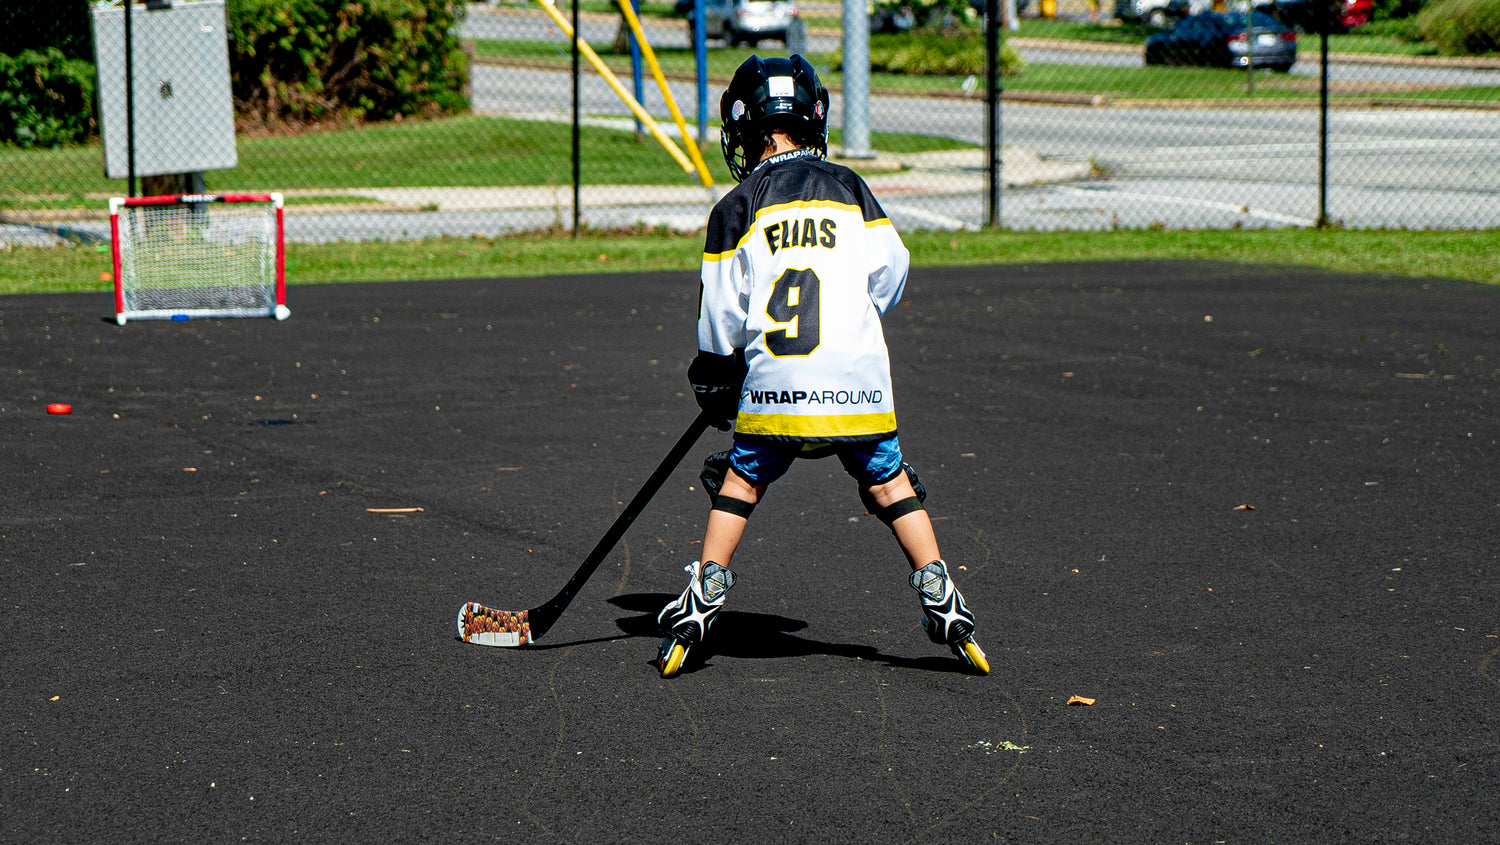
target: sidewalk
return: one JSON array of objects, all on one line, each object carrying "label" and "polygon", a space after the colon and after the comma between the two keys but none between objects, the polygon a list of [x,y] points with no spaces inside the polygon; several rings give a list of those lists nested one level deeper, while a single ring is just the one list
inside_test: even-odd
[{"label": "sidewalk", "polygon": [[[984,152],[980,150],[959,150],[896,156],[877,155],[875,159],[841,159],[834,150],[831,159],[860,171],[877,197],[892,195],[904,196],[982,190],[984,176]],[[569,185],[494,188],[430,187],[349,189],[344,192],[405,209],[450,212],[462,211],[571,209],[574,189]],[[732,183],[719,183],[710,188],[695,186],[583,185],[579,192],[584,208],[607,208],[665,206],[700,206],[705,216],[713,204],[733,187]],[[1019,147],[1005,148],[1002,159],[1002,181],[1007,188],[1085,180],[1092,175],[1088,162],[1054,162]]]}]

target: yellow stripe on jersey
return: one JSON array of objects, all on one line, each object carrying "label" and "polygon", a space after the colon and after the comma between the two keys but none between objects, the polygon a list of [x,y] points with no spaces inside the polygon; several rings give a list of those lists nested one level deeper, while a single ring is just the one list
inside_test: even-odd
[{"label": "yellow stripe on jersey", "polygon": [[895,412],[842,415],[757,414],[740,411],[735,423],[735,433],[755,435],[815,438],[866,436],[891,433],[897,430]]},{"label": "yellow stripe on jersey", "polygon": [[862,213],[858,205],[842,202],[826,200],[813,200],[809,201],[795,201],[766,206],[756,211],[755,216],[757,222],[762,216],[773,215],[787,210],[817,208],[846,211],[857,215]]}]

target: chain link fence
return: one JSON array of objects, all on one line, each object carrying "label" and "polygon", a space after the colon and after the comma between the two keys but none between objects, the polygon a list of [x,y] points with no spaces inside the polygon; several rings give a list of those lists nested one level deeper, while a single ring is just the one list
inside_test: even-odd
[{"label": "chain link fence", "polygon": [[[632,57],[629,21],[606,2],[584,3],[576,14],[587,49],[575,80],[569,39],[574,9],[526,0],[456,5],[452,28],[458,59],[438,58],[461,83],[414,106],[382,106],[431,83],[401,70],[374,79],[370,68],[397,67],[373,30],[352,43],[329,37],[305,62],[335,81],[361,72],[375,80],[345,103],[308,104],[266,64],[248,82],[212,59],[230,37],[250,38],[236,14],[260,14],[258,36],[277,36],[274,4],[213,0],[156,0],[132,8],[132,81],[125,83],[123,25],[100,25],[108,15],[126,18],[119,3],[89,9],[91,38],[5,57],[0,156],[0,243],[10,246],[108,239],[107,198],[152,193],[275,191],[285,194],[287,237],[292,242],[485,236],[550,229],[647,227],[700,228],[713,201],[733,186],[717,148],[717,99],[734,68],[749,54],[784,55],[788,38],[809,57],[833,92],[831,150],[839,158],[846,123],[841,57],[843,10],[835,3],[801,0],[786,32],[749,30],[751,16],[714,18],[726,0],[706,0],[706,67],[700,65],[685,4],[646,2],[638,15],[647,49]],[[1117,18],[1083,0],[1046,0],[1037,7],[1023,1],[1018,26],[1002,32],[1008,72],[1001,81],[999,195],[987,192],[986,97],[981,33],[975,27],[873,34],[867,112],[870,148],[841,160],[863,173],[898,226],[911,229],[973,229],[994,223],[1015,230],[1162,228],[1174,230],[1337,225],[1352,228],[1462,229],[1500,227],[1500,58],[1415,56],[1387,34],[1330,35],[1326,65],[1320,35],[1300,33],[1290,69],[1147,65],[1146,39],[1162,30]],[[73,136],[48,128],[47,98],[76,102]],[[351,25],[336,14],[325,21],[330,33]],[[874,17],[876,28],[892,28],[888,9]]]}]

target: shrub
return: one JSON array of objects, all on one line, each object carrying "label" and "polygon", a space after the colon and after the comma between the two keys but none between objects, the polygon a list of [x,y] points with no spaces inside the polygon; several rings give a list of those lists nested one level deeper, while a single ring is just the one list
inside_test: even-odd
[{"label": "shrub", "polygon": [[56,47],[41,51],[27,50],[16,56],[0,55],[0,141],[23,147],[51,147],[63,144],[85,142],[95,131],[93,107],[95,84],[93,65],[84,61],[68,58]]},{"label": "shrub", "polygon": [[228,0],[232,42],[231,85],[239,115],[266,126],[397,119],[401,117],[460,112],[468,109],[468,62],[455,33],[465,8],[460,0]]},{"label": "shrub", "polygon": [[[465,4],[460,0],[228,0],[231,84],[237,113],[250,122],[267,126],[397,119],[401,117],[463,112],[469,108],[468,60],[455,35]],[[83,59],[93,58],[87,0],[0,0],[0,46],[18,55],[0,55],[0,141],[30,147],[84,142],[96,132],[94,66]]]},{"label": "shrub", "polygon": [[[983,34],[942,32],[924,29],[897,35],[872,35],[870,41],[871,70],[898,74],[956,76],[983,76],[987,71],[985,47]],[[1000,69],[1002,76],[1019,75],[1025,63],[1013,46],[1005,44],[1001,48]],[[835,68],[842,68],[842,53],[840,49],[834,53],[831,60]]]},{"label": "shrub", "polygon": [[1373,21],[1381,21],[1403,19],[1416,15],[1422,7],[1424,0],[1373,0]]},{"label": "shrub", "polygon": [[1422,39],[1435,45],[1443,52],[1450,55],[1481,55],[1500,51],[1500,0],[1438,0],[1423,8],[1413,21],[1413,26]]}]

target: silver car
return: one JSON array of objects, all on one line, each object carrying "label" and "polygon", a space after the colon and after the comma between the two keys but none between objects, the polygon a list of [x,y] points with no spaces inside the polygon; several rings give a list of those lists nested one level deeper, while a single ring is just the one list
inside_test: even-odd
[{"label": "silver car", "polygon": [[[763,40],[776,40],[785,44],[788,31],[799,12],[793,0],[704,0],[705,38],[720,38],[730,46],[745,43],[753,47]],[[681,3],[688,16],[689,38],[693,37],[694,20],[690,3]]]}]

